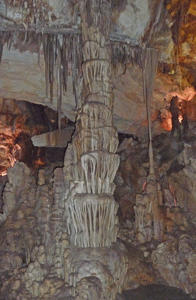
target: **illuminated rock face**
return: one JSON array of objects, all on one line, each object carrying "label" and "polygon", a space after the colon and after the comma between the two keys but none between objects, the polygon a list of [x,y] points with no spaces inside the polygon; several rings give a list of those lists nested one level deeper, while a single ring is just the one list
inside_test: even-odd
[{"label": "illuminated rock face", "polygon": [[48,130],[50,122],[47,121],[43,106],[37,106],[33,104],[23,101],[10,100],[0,99],[0,176],[5,176],[7,173],[7,168],[14,165],[16,160],[25,162],[27,166],[31,168],[35,168],[42,163],[37,162],[39,161],[37,160],[42,157],[38,154],[39,150],[34,148],[30,139],[31,136],[41,133]]},{"label": "illuminated rock face", "polygon": [[115,188],[113,181],[119,165],[119,156],[115,153],[118,146],[118,136],[117,131],[113,125],[112,109],[113,105],[112,76],[111,53],[110,43],[108,37],[110,26],[110,3],[106,1],[102,2],[101,10],[99,1],[92,1],[89,8],[89,13],[84,9],[86,2],[85,0],[81,5],[83,48],[83,62],[82,67],[84,80],[83,95],[82,103],[79,104],[79,108],[76,126],[76,130],[73,137],[73,153],[74,157],[73,180],[70,185],[70,194],[67,203],[67,207],[69,211],[68,226],[72,244],[82,247],[100,247],[109,246],[116,240],[117,230],[117,219],[116,215],[118,207],[112,195]]},{"label": "illuminated rock face", "polygon": [[[170,92],[178,91],[179,76],[181,72],[183,90],[187,85],[195,86],[195,41],[194,37],[195,7],[194,1],[184,2],[167,0],[167,7],[160,1],[122,0],[120,1],[112,1],[112,28],[110,34],[128,38],[128,42],[121,53],[124,62],[122,67],[117,65],[114,81],[114,123],[119,131],[140,136],[146,136],[145,125],[146,117],[145,106],[143,102],[142,71],[139,66],[130,64],[130,60],[137,64],[138,52],[133,53],[134,59],[125,59],[127,52],[127,46],[130,40],[139,45],[141,41],[153,48],[159,49],[159,71],[155,80],[154,101],[151,106],[157,120],[155,128],[156,133],[160,133],[159,119],[156,114],[156,110],[165,109],[166,105],[163,100],[169,94],[168,103],[171,98]],[[45,66],[48,60],[44,58],[43,51],[39,51],[39,67],[37,63],[38,59],[39,37],[32,32],[20,32],[19,36],[15,33],[8,42],[4,43],[0,72],[1,97],[7,99],[21,99],[31,102],[51,106],[50,100],[46,98],[45,75]],[[74,7],[76,1],[62,0],[55,1],[51,0],[49,5],[44,2],[37,1],[35,6],[32,6],[31,1],[10,1],[0,0],[1,13],[8,16],[20,24],[23,30],[23,22],[27,28],[36,24],[38,29],[47,31],[48,26],[63,25],[71,29],[74,23],[75,31],[80,32],[80,21],[75,19],[77,12],[74,13]],[[62,94],[62,112],[74,122],[75,116],[75,102],[72,87],[70,64],[68,64],[67,81],[67,92]],[[175,50],[177,33],[174,29],[180,27],[179,34],[179,59],[180,69],[176,70]],[[15,30],[13,22],[1,18],[0,30],[5,27]],[[57,83],[55,78],[53,93],[54,97],[52,106],[57,110]],[[54,35],[49,28],[48,39]],[[66,37],[68,46],[73,42]],[[179,25],[180,14],[184,18]],[[56,56],[48,53],[46,58]],[[69,61],[72,54],[68,53]],[[57,29],[56,34],[61,35]],[[76,3],[75,9],[78,10]],[[168,124],[164,127],[169,128]]]}]

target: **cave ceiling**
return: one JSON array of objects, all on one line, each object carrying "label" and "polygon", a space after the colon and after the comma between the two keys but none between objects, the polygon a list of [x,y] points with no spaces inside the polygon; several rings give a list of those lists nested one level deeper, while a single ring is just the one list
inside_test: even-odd
[{"label": "cave ceiling", "polygon": [[[158,68],[154,84],[154,91],[152,105],[152,115],[155,134],[162,131],[158,117],[159,111],[166,108],[173,94],[183,94],[186,99],[194,101],[196,81],[196,6],[195,0],[170,0],[164,1],[151,0],[112,0],[112,25],[110,39],[114,49],[114,121],[117,129],[121,132],[139,135],[147,132],[146,107],[143,98],[142,69],[142,59],[138,58],[145,47],[150,47],[158,50]],[[0,30],[1,48],[3,52],[0,68],[0,98],[9,99],[24,100],[45,105],[57,109],[57,84],[54,77],[52,101],[46,91],[44,47],[42,42],[43,34],[60,36],[64,34],[70,38],[80,36],[80,19],[78,1],[60,0],[51,0],[47,1],[41,0],[0,0]],[[67,66],[67,74],[66,89],[62,97],[62,113],[74,122],[76,114],[76,107],[72,84],[73,70],[68,61]],[[131,59],[122,52],[126,52],[130,47]],[[119,46],[120,52],[116,50]]]}]

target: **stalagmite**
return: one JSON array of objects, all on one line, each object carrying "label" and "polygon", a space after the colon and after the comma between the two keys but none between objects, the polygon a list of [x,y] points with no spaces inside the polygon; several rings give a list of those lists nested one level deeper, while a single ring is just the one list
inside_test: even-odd
[{"label": "stalagmite", "polygon": [[[144,97],[146,102],[147,112],[148,125],[149,133],[149,161],[150,167],[149,174],[152,175],[154,174],[153,150],[152,147],[152,136],[151,119],[151,115],[150,111],[151,101],[153,93],[154,78],[156,74],[158,59],[158,55],[156,50],[152,48],[147,48],[145,51],[143,71],[143,77],[144,93]],[[148,75],[151,74],[150,76]]]},{"label": "stalagmite", "polygon": [[145,189],[141,195],[136,195],[136,204],[134,208],[135,212],[135,230],[137,237],[140,242],[145,242],[149,241],[153,238],[157,240],[161,240],[161,226],[159,218],[159,206],[161,194],[160,193],[160,189],[156,181],[156,177],[154,169],[153,149],[152,144],[152,138],[151,117],[150,108],[153,91],[154,78],[156,73],[157,67],[157,51],[151,48],[147,48],[144,53],[143,76],[144,94],[144,98],[146,102],[148,123],[149,137],[149,174],[147,178],[147,183]]},{"label": "stalagmite", "polygon": [[[117,230],[117,219],[116,215],[118,206],[112,195],[115,188],[113,181],[119,165],[119,158],[116,152],[118,145],[118,135],[116,130],[113,125],[112,109],[113,103],[112,78],[111,47],[108,35],[110,27],[109,21],[110,5],[110,1],[96,1],[81,1],[80,7],[82,22],[82,40],[83,46],[82,50],[83,58],[82,70],[84,83],[82,104],[78,103],[78,114],[76,126],[76,130],[73,137],[73,143],[74,165],[73,180],[70,184],[70,193],[66,205],[69,212],[68,221],[68,228],[72,244],[82,247],[108,247],[116,240]],[[78,66],[77,59],[78,56],[72,55],[72,64],[76,66],[76,71]],[[76,42],[73,38],[73,49],[76,49]],[[73,80],[77,76],[73,73]]]}]

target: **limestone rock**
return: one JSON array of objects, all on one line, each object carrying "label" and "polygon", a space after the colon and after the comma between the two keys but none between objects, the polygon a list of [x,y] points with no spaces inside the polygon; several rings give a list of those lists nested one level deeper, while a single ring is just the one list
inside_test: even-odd
[{"label": "limestone rock", "polygon": [[94,299],[96,300],[101,299],[99,300],[105,299],[105,298],[102,291],[101,283],[100,279],[90,276],[92,277],[86,277],[82,279],[81,279],[79,283],[77,283],[76,292],[76,300],[89,300]]},{"label": "limestone rock", "polygon": [[[77,108],[78,112],[76,127],[73,137],[73,162],[74,166],[73,179],[70,183],[70,192],[67,198],[66,207],[68,214],[68,218],[67,222],[71,243],[79,247],[110,247],[111,243],[116,241],[117,231],[117,219],[116,215],[118,206],[113,197],[115,186],[113,182],[115,175],[119,165],[119,158],[116,152],[118,145],[118,140],[117,131],[113,124],[112,115],[112,106],[113,102],[111,50],[109,35],[111,21],[109,17],[111,14],[111,2],[103,1],[101,6],[99,1],[86,2],[86,0],[80,2],[80,11],[82,22],[82,36],[83,42],[82,51],[84,58],[82,69],[84,85],[81,101]],[[67,156],[70,157],[70,148],[69,152]],[[95,12],[100,16],[97,18]]]},{"label": "limestone rock", "polygon": [[133,39],[138,40],[142,37],[145,30],[150,20],[150,8],[147,0],[146,1],[142,1],[138,0],[133,2],[129,0],[130,1],[124,2],[124,8],[122,5],[122,11],[119,10],[116,14],[118,13],[119,14],[117,18],[116,27],[118,26],[118,31],[128,35],[129,36]]},{"label": "limestone rock", "polygon": [[[79,297],[79,290],[83,288],[83,292],[88,286],[92,286],[92,293],[95,293],[96,298],[99,295],[108,299],[114,299],[116,295],[117,291],[121,291],[123,288],[123,279],[127,271],[127,257],[126,250],[123,244],[119,243],[114,243],[111,248],[80,248],[72,247],[66,250],[64,254],[65,264],[65,273],[68,277],[66,279],[70,285],[76,287],[76,298]],[[89,299],[94,299],[92,298],[86,298]],[[90,293],[90,291],[86,293]]]},{"label": "limestone rock", "polygon": [[[18,207],[21,205],[23,198],[22,196],[23,192],[27,192],[24,188],[28,189],[32,183],[34,186],[35,184],[34,178],[31,177],[29,168],[23,163],[16,162],[13,168],[8,169],[8,182],[7,182],[5,187],[5,191],[3,195],[3,200],[4,204],[3,209],[4,212],[7,216]],[[25,203],[22,204],[27,204],[27,199],[25,199]],[[34,206],[34,203],[29,204]]]},{"label": "limestone rock", "polygon": [[[135,1],[128,1],[119,1],[113,3],[112,29],[110,34],[115,36],[117,40],[122,38],[125,44],[133,43],[133,48],[141,45],[141,39],[145,43],[150,43],[150,46],[160,50],[160,68],[155,81],[154,103],[152,109],[154,114],[156,114],[156,109],[166,108],[163,99],[171,92],[178,89],[175,76],[174,35],[171,28],[175,22],[176,12],[172,5],[168,4],[169,14],[161,2],[154,1],[151,3],[147,0],[143,1],[139,0]],[[45,93],[45,76],[44,72],[45,64],[43,54],[39,49],[33,38],[25,39],[25,32],[20,38],[20,42],[14,42],[14,47],[4,47],[0,73],[1,79],[1,97],[7,99],[15,99],[19,100],[23,99],[30,102],[37,103],[51,107],[57,110],[57,83],[54,79],[53,103],[50,102]],[[114,79],[114,111],[115,115],[114,122],[119,131],[132,133],[140,135],[145,128],[146,115],[145,114],[145,104],[143,100],[143,89],[141,84],[142,72],[141,66],[127,64],[126,70],[118,66],[118,70]],[[70,26],[70,30],[80,33],[77,28],[81,23],[81,17],[78,13],[78,8],[76,4],[74,12],[74,4],[69,1],[59,1],[54,5],[54,1],[50,1],[50,7],[46,4],[40,25],[40,16],[43,12],[39,4],[39,13],[34,11],[33,7],[26,8],[23,12],[23,24],[28,27],[33,25],[34,17],[36,21],[36,26],[44,26],[47,32],[47,26]],[[74,121],[76,116],[75,105],[76,107],[72,85],[72,71],[69,63],[67,66],[67,91],[62,94],[62,106],[61,111]],[[185,57],[188,62],[190,56],[193,64],[195,50],[192,40],[187,33],[187,27],[191,27],[191,20],[184,26],[180,32],[182,36],[182,61]],[[21,21],[21,12],[18,7],[12,8],[9,4],[7,10],[12,18],[18,18],[17,22]],[[193,83],[192,75],[187,65],[184,72],[189,74],[189,76],[184,75],[184,80],[188,77],[189,85]],[[88,42],[84,47],[84,56],[87,61],[87,57]],[[17,9],[17,14],[13,14],[13,9]],[[30,9],[26,20],[25,17],[28,9]],[[17,34],[15,33],[13,39],[17,39]],[[8,63],[11,67],[10,72],[7,66]],[[39,57],[39,66],[37,65],[38,55]],[[190,11],[193,11],[191,4],[190,5]],[[20,89],[17,81],[20,80]],[[137,56],[132,59],[137,61]],[[28,6],[28,0],[24,4]],[[3,0],[3,7],[6,7]],[[101,59],[102,58],[99,50],[99,54]],[[98,62],[99,66],[103,63]],[[32,14],[30,19],[30,10]],[[159,132],[160,128],[156,129]]]},{"label": "limestone rock", "polygon": [[41,134],[42,135],[34,135],[31,139],[35,147],[62,147],[66,148],[66,147],[68,143],[71,139],[71,135],[73,134],[73,128],[70,129],[66,128],[59,131],[60,130]]},{"label": "limestone rock", "polygon": [[182,235],[176,238],[172,237],[166,241],[158,245],[157,249],[153,251],[151,257],[153,264],[154,268],[158,270],[163,278],[166,280],[169,285],[181,288],[187,293],[192,294],[194,297],[196,292],[195,275],[194,277],[195,271],[195,266],[193,263],[195,259],[195,250],[194,245],[193,238],[186,234]]}]

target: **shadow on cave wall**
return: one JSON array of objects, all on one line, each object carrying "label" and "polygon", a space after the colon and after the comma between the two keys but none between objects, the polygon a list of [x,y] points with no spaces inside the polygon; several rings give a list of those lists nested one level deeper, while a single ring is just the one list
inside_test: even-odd
[{"label": "shadow on cave wall", "polygon": [[181,289],[176,288],[163,285],[151,285],[147,286],[143,286],[133,290],[129,290],[125,291],[122,293],[123,297],[122,300],[169,300],[167,299],[176,300],[189,300],[191,299],[189,295],[184,293]]}]

